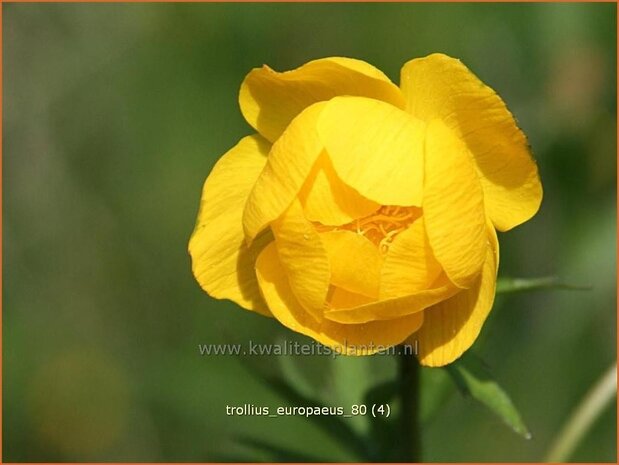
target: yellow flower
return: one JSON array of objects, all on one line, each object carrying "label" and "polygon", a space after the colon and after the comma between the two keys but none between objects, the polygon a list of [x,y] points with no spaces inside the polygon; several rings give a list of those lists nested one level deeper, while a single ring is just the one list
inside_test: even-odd
[{"label": "yellow flower", "polygon": [[542,190],[536,166],[523,135],[501,98],[468,70],[460,61],[438,53],[404,64],[399,89],[379,70],[362,61],[346,58],[320,58],[290,72],[278,73],[267,67],[252,70],[242,83],[239,101],[244,118],[259,133],[244,138],[218,161],[205,183],[196,228],[189,243],[193,272],[203,289],[215,298],[230,299],[246,309],[273,317],[292,330],[308,335],[326,346],[352,354],[365,354],[412,339],[418,340],[419,360],[423,365],[442,366],[456,359],[473,344],[493,304],[498,263],[496,230],[505,231],[531,218],[540,206]]}]

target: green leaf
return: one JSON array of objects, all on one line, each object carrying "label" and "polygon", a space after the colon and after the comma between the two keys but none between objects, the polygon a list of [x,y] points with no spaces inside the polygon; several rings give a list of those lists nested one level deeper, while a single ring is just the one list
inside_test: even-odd
[{"label": "green leaf", "polygon": [[565,283],[554,277],[524,278],[518,278],[502,277],[497,280],[496,294],[543,290],[555,290],[559,289],[564,290],[591,290],[593,286],[587,285],[577,285]]},{"label": "green leaf", "polygon": [[484,405],[506,423],[512,430],[526,439],[530,439],[531,435],[520,415],[510,398],[502,388],[493,378],[481,360],[470,354],[468,354],[446,367],[448,372],[463,395],[472,397]]}]

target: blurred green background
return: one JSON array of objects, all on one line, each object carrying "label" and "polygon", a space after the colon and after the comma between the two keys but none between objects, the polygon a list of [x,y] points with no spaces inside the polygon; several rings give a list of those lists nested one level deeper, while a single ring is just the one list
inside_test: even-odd
[{"label": "blurred green background", "polygon": [[[558,276],[569,282],[594,285],[592,292],[541,292],[500,297],[474,349],[514,399],[534,437],[525,442],[480,407],[441,382],[439,372],[422,374],[441,384],[440,409],[422,425],[425,461],[540,461],[573,407],[616,356],[616,4],[4,4],[3,277],[3,461],[153,461],[274,460],[268,451],[249,447],[249,436],[301,453],[316,453],[328,461],[355,460],[339,441],[302,418],[227,417],[224,405],[287,405],[277,393],[250,373],[246,364],[289,372],[293,365],[333,406],[359,401],[364,389],[392,376],[396,366],[392,358],[275,358],[201,357],[197,344],[304,340],[275,322],[206,296],[192,278],[186,246],[195,221],[202,184],[218,157],[251,131],[239,112],[236,96],[247,71],[265,63],[277,70],[292,69],[313,58],[336,55],[356,57],[376,65],[398,83],[400,66],[412,58],[440,51],[459,58],[504,98],[528,136],[538,161],[545,190],[543,206],[535,219],[501,237],[501,276]],[[601,416],[572,459],[580,461],[616,461],[616,407],[615,403]],[[369,428],[357,418],[355,428]]]}]

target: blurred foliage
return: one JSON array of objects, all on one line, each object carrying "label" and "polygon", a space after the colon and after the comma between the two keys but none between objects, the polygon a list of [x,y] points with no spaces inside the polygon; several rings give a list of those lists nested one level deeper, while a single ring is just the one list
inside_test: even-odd
[{"label": "blurred foliage", "polygon": [[478,401],[496,415],[516,433],[527,439],[531,439],[531,434],[509,396],[494,378],[482,361],[474,356],[473,352],[470,350],[460,358],[445,368],[449,373],[460,391],[465,397],[469,397]]},{"label": "blurred foliage", "polygon": [[[435,370],[423,369],[424,459],[430,461],[539,461],[576,402],[616,356],[616,4],[487,4],[4,4],[3,209],[3,433],[3,461],[204,461],[243,456],[250,460],[269,460],[268,443],[302,458],[318,454],[334,461],[355,459],[341,440],[302,418],[226,417],[225,405],[287,405],[291,401],[249,373],[238,357],[200,357],[197,344],[306,340],[273,321],[207,297],[192,279],[186,247],[195,220],[202,184],[217,158],[250,130],[238,110],[237,91],[247,71],[265,63],[278,70],[291,69],[315,57],[338,55],[357,57],[376,65],[397,82],[399,67],[411,58],[439,51],[459,58],[500,93],[525,129],[538,162],[545,190],[543,206],[533,221],[500,236],[502,276],[558,276],[566,282],[592,284],[591,292],[542,292],[500,296],[475,348],[519,407],[534,438],[527,442],[500,425],[500,420],[460,398]],[[353,358],[305,357],[294,359],[309,386],[323,392],[334,406],[362,400],[364,392],[394,377],[395,365],[390,357]],[[616,408],[606,412],[573,456],[576,461],[616,461]],[[271,357],[251,360],[274,370]],[[362,431],[369,423],[351,420],[350,428]]]}]

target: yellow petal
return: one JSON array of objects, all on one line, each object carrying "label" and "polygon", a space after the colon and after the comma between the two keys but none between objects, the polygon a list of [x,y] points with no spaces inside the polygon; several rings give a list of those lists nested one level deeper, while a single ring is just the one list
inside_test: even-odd
[{"label": "yellow petal", "polygon": [[351,231],[332,231],[320,233],[320,238],[327,253],[329,260],[331,272],[331,284],[351,292],[374,298],[378,297],[382,259],[381,254],[373,243],[363,236]]},{"label": "yellow petal", "polygon": [[337,97],[328,102],[320,115],[318,123],[318,131],[338,176],[363,196],[382,205],[421,206],[423,185],[423,141],[425,124],[412,118],[402,110],[384,102],[362,97]]},{"label": "yellow petal", "polygon": [[424,218],[420,217],[408,228],[397,235],[389,247],[381,272],[380,298],[385,299],[405,296],[429,288],[442,272],[442,268],[433,255],[425,230]]},{"label": "yellow petal", "polygon": [[275,246],[272,242],[260,254],[256,263],[256,272],[261,290],[274,316],[285,326],[297,332],[304,334],[333,349],[352,355],[369,355],[384,347],[392,346],[401,342],[409,335],[420,327],[423,321],[423,313],[414,314],[403,318],[352,325],[340,324],[327,320],[317,321],[306,312],[304,308],[300,305],[290,287]]},{"label": "yellow petal", "polygon": [[536,165],[525,137],[503,101],[492,89],[484,84],[458,60],[437,53],[427,57],[410,61],[401,70],[401,87],[407,99],[407,109],[413,116],[424,120],[441,119],[465,142],[474,158],[484,192],[485,206],[495,227],[502,231],[508,230],[532,217],[538,210],[542,197],[542,189]]},{"label": "yellow petal", "polygon": [[377,300],[362,294],[354,293],[338,287],[332,286],[331,285],[329,293],[328,300],[330,308],[350,308],[370,303]]},{"label": "yellow petal", "polygon": [[452,282],[462,288],[470,287],[478,274],[485,259],[487,244],[485,227],[486,223],[481,186],[465,145],[440,120],[432,120],[427,126],[425,164],[424,202],[423,206],[426,230],[434,255]]},{"label": "yellow petal", "polygon": [[413,293],[407,296],[382,300],[357,306],[332,308],[324,311],[324,317],[332,321],[347,324],[356,324],[374,321],[395,319],[420,313],[425,309],[456,294],[460,290],[451,283],[443,273],[436,281],[431,288]]},{"label": "yellow petal", "polygon": [[251,242],[256,236],[262,230],[281,215],[296,197],[311,171],[313,166],[323,150],[323,146],[314,127],[325,103],[317,103],[304,110],[290,125],[279,140],[273,146],[269,154],[267,163],[257,180],[249,196],[243,215],[243,225],[247,241]]},{"label": "yellow petal", "polygon": [[275,142],[291,121],[304,109],[314,103],[328,100],[339,95],[358,95],[385,101],[404,109],[404,99],[399,89],[380,71],[371,65],[362,61],[348,58],[333,57],[312,61],[294,70],[281,73],[274,71],[267,66],[253,69],[246,77],[240,89],[239,101],[242,113],[249,124],[270,141]]},{"label": "yellow petal", "polygon": [[191,256],[193,273],[202,288],[214,298],[232,300],[242,307],[270,316],[270,312],[261,297],[255,275],[254,266],[257,255],[272,237],[268,235],[262,235],[249,247],[245,244],[242,223],[243,208],[254,182],[265,165],[270,144],[259,136],[255,135],[243,139],[217,162],[207,179],[204,186],[196,226],[189,243],[189,252]]},{"label": "yellow petal", "polygon": [[463,354],[475,341],[492,307],[495,295],[497,269],[498,265],[498,242],[493,228],[489,228],[488,237],[487,257],[481,274],[472,288],[461,291],[453,297],[430,308],[424,312],[425,318],[423,326],[412,338],[418,341],[419,358],[421,365],[432,366],[441,366],[451,363]]},{"label": "yellow petal", "polygon": [[291,289],[301,306],[317,319],[322,319],[322,310],[325,306],[330,279],[329,259],[318,234],[312,224],[305,219],[299,201],[295,199],[286,212],[272,224],[271,228],[275,237],[275,242],[281,263],[286,273]]},{"label": "yellow petal", "polygon": [[324,151],[317,161],[299,194],[299,197],[304,208],[305,215],[309,220],[319,222],[325,225],[337,226],[349,223],[355,219],[367,216],[379,208],[379,204],[365,198],[356,191],[341,181],[335,172],[327,154]]}]

